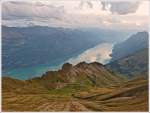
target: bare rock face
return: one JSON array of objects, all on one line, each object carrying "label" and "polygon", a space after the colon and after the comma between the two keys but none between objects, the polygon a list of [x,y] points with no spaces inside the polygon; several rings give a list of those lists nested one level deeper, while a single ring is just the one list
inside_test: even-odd
[{"label": "bare rock face", "polygon": [[64,65],[63,63],[62,70],[68,70],[72,68],[72,64],[68,63],[65,63]]},{"label": "bare rock face", "polygon": [[[47,72],[40,78],[39,79],[40,83],[49,89],[50,88],[61,88],[66,85],[62,85],[64,84],[77,84],[84,85],[97,86],[102,87],[116,85],[124,81],[125,80],[121,77],[112,73],[101,64],[96,62],[90,63],[82,62],[74,66],[71,64],[67,63],[63,65],[61,70],[55,71],[51,71]],[[36,81],[36,79],[31,79],[34,81]]]},{"label": "bare rock face", "polygon": [[[86,87],[93,86],[102,87],[106,87],[110,86],[117,85],[123,82],[124,80],[123,78],[119,76],[112,73],[101,64],[96,62],[90,63],[82,62],[74,66],[71,64],[67,63],[62,66],[62,69],[61,69],[57,71],[49,71],[44,74],[40,77],[35,78],[28,80],[26,80],[27,84],[23,87],[33,87],[36,91],[36,87],[40,86],[41,88],[41,90],[45,91],[45,89],[60,89],[70,85],[71,84],[76,84],[80,87]],[[25,86],[27,85],[28,83],[28,86]],[[37,90],[36,92],[38,92]]]},{"label": "bare rock face", "polygon": [[77,64],[76,67],[81,68],[85,68],[88,64],[85,62],[81,62]]}]

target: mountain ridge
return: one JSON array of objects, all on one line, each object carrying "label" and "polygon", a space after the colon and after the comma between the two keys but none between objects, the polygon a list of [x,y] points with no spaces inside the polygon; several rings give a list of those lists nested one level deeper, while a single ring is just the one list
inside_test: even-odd
[{"label": "mountain ridge", "polygon": [[68,64],[70,63],[65,63],[60,70],[56,71],[49,71],[44,74],[40,77],[33,78],[28,80],[19,80],[8,77],[2,77],[2,110],[5,111],[148,111],[148,82],[147,78],[140,77],[132,80],[126,79],[119,75],[113,72],[104,65],[100,63],[95,62],[91,63],[81,62],[76,65]]},{"label": "mountain ridge", "polygon": [[112,51],[112,55],[111,55],[112,57],[111,62],[122,58],[135,53],[145,48],[148,48],[148,36],[149,38],[148,34],[149,36],[148,32],[144,31],[140,32],[137,32],[137,33],[130,36],[129,38],[122,42],[115,44]]},{"label": "mountain ridge", "polygon": [[[81,62],[75,65],[68,63],[63,64],[62,68],[56,71],[48,71],[39,77],[34,77],[27,80],[20,80],[9,77],[2,77],[2,110],[5,111],[148,111],[148,71],[147,67],[148,59],[148,48],[137,51],[132,51],[132,55],[129,54],[108,64],[106,65],[96,62],[89,63]],[[136,77],[130,77],[133,79],[125,78],[124,73],[127,75],[133,74]],[[143,76],[137,76],[137,72],[141,74]],[[118,71],[113,71],[116,69]]]},{"label": "mountain ridge", "polygon": [[122,74],[122,76],[125,76],[131,79],[135,78],[133,77],[143,76],[148,77],[148,51],[149,49],[147,48],[143,48],[145,49],[142,49],[136,52],[125,57],[119,59],[115,61],[113,61],[107,64],[106,67],[114,71],[115,73]]},{"label": "mountain ridge", "polygon": [[[2,110],[5,111],[148,111],[148,80],[144,78],[140,78],[128,81],[125,81],[118,84],[112,85],[106,85],[102,87],[96,86],[89,86],[87,87],[83,86],[79,86],[79,84],[69,83],[68,85],[58,82],[62,85],[61,86],[54,87],[49,88],[44,86],[44,87],[40,84],[39,83],[38,78],[36,78],[36,82],[32,80],[28,80],[22,81],[14,79],[7,77],[3,77],[2,80],[2,96]],[[65,71],[68,70],[68,68],[65,68]],[[79,65],[81,66],[82,65],[83,67],[83,63]],[[43,77],[44,77],[48,75],[44,75]],[[98,65],[96,64],[94,63],[94,65]],[[64,85],[63,87],[62,84]]]}]

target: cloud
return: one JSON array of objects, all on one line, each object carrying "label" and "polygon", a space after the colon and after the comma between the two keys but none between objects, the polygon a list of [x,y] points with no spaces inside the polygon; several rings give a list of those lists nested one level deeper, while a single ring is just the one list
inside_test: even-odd
[{"label": "cloud", "polygon": [[104,10],[108,10],[113,13],[116,13],[121,15],[125,15],[131,13],[135,13],[139,6],[139,2],[138,1],[132,2],[127,1],[126,3],[126,1],[120,2],[110,2],[106,1],[104,2],[105,1],[101,2],[101,3],[103,7],[102,9]]},{"label": "cloud", "polygon": [[76,28],[87,27],[96,27],[106,29],[143,29],[147,29],[148,19],[148,1],[144,1],[140,2],[136,0],[136,2],[134,1],[130,2],[130,1],[123,0],[123,1],[119,0],[115,0],[115,2],[109,1],[109,2],[105,0],[106,1],[92,0],[93,1],[87,0],[54,0],[44,1],[40,0],[36,1],[35,0],[21,1],[22,0],[14,2],[10,1],[6,1],[2,3],[2,24],[8,26],[16,26],[23,27],[35,25],[43,26],[58,27]]},{"label": "cloud", "polygon": [[25,19],[32,19],[41,18],[45,19],[43,18],[48,18],[61,19],[64,13],[65,13],[64,11],[64,7],[62,6],[57,7],[52,5],[48,5],[38,2],[16,2],[13,1],[9,2],[4,2],[2,5],[2,19],[7,20]]},{"label": "cloud", "polygon": [[93,4],[89,1],[85,0],[82,0],[79,5],[79,9],[80,7],[81,9],[85,6],[91,8],[93,8]]}]

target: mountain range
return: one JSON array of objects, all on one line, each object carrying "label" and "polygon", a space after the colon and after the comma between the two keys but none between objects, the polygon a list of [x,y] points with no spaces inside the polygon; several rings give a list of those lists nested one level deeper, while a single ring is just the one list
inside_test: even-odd
[{"label": "mountain range", "polygon": [[115,73],[122,74],[122,76],[125,76],[132,79],[135,77],[142,76],[148,77],[148,48],[143,48],[145,49],[140,50],[133,54],[132,54],[120,59],[107,64],[106,67],[109,68],[115,72]]},{"label": "mountain range", "polygon": [[[2,77],[2,110],[5,111],[137,111],[141,112],[144,111],[148,111],[148,48],[147,42],[144,38],[148,36],[146,32],[139,32],[123,42],[115,45],[113,51],[115,51],[112,55],[112,61],[106,65],[96,62],[89,63],[81,62],[75,65],[69,63],[65,63],[60,70],[53,71],[49,71],[39,77],[34,77],[27,80],[20,80],[8,77]],[[121,49],[126,54],[122,54]],[[131,48],[132,52],[128,52]],[[117,49],[115,49],[117,45]],[[118,54],[115,56],[114,54]]]},{"label": "mountain range", "polygon": [[[53,66],[57,65],[77,55],[78,55],[84,51],[97,45],[98,44],[106,42],[112,42],[119,41],[121,36],[121,38],[126,38],[129,33],[131,32],[107,30],[95,29],[94,30],[88,29],[74,29],[64,28],[44,27],[38,26],[19,28],[21,27],[10,27],[2,26],[2,53],[3,51],[2,58],[3,60],[2,65],[3,71],[6,71],[10,69],[14,69],[22,67],[31,67],[39,65],[45,65],[50,64]],[[113,38],[111,37],[113,34]]]},{"label": "mountain range", "polygon": [[148,55],[149,51],[148,46],[148,33],[144,31],[143,32],[139,32],[131,36],[127,39],[124,41],[115,45],[114,46],[112,54],[112,58],[110,62],[110,63],[107,64],[106,67],[111,69],[116,73],[117,73],[121,74],[129,78],[133,78],[139,76],[144,76],[148,77]]},{"label": "mountain range", "polygon": [[[83,31],[60,28],[39,27],[19,28],[11,27],[7,27],[3,26],[2,29],[2,49],[3,53],[2,57],[3,61],[3,69],[15,68],[22,67],[31,67],[37,65],[43,64],[47,64],[47,63],[55,65],[68,59],[69,58],[74,56],[87,49],[92,47],[101,42],[103,42],[104,41],[97,37],[93,38],[95,39],[91,38],[90,37],[94,36],[91,34]],[[87,44],[85,46],[84,42],[85,43]],[[23,57],[25,56],[26,58]]]},{"label": "mountain range", "polygon": [[127,39],[124,41],[120,43],[115,44],[112,51],[112,56],[111,54],[112,58],[111,61],[114,61],[125,57],[135,53],[145,48],[148,48],[148,37],[149,37],[147,32],[145,31],[141,32],[137,32],[136,34],[132,35]]}]

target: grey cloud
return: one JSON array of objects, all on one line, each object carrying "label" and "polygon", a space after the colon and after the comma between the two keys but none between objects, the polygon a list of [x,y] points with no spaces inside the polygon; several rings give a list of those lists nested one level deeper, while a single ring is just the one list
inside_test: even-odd
[{"label": "grey cloud", "polygon": [[31,2],[14,2],[10,1],[12,2],[4,2],[2,5],[2,19],[4,20],[8,20],[25,19],[29,19],[42,18],[46,18],[61,19],[61,18],[65,12],[64,9],[64,7],[62,6],[57,7],[52,5],[48,5],[38,2],[33,3]]},{"label": "grey cloud", "polygon": [[120,15],[124,15],[130,13],[135,13],[139,6],[139,2],[137,1],[133,2],[129,2],[128,0],[128,2],[124,1],[120,2],[110,2],[106,1],[104,2],[105,1],[101,2],[101,3],[103,7],[102,9],[104,10],[108,10],[112,12],[112,13],[116,13]]}]

